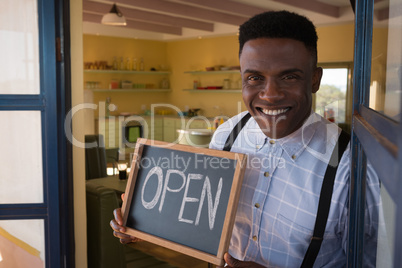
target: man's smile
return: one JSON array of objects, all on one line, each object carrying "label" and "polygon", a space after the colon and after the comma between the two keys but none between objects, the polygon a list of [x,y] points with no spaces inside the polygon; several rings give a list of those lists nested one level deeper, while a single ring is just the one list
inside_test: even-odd
[{"label": "man's smile", "polygon": [[290,108],[275,109],[271,109],[263,108],[258,107],[257,110],[267,115],[274,115],[272,116],[280,115],[287,112]]}]

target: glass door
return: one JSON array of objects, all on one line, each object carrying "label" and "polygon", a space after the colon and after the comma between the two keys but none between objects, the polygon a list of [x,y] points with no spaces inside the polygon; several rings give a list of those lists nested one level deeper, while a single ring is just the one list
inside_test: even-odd
[{"label": "glass door", "polygon": [[[354,62],[352,140],[352,163],[350,201],[349,244],[348,267],[402,267],[402,262],[402,218],[402,156],[401,152],[402,138],[401,111],[402,67],[402,0],[378,1],[358,1],[356,3],[355,52]],[[373,214],[364,213],[366,206],[373,197],[369,190],[373,185],[370,175],[370,170],[374,170],[379,179],[378,203],[374,204],[380,208]],[[376,247],[371,263],[366,262],[367,253],[370,249],[365,230],[369,222],[374,222],[376,226]]]},{"label": "glass door", "polygon": [[56,32],[55,1],[37,0],[1,0],[0,5],[0,74],[0,189],[0,267],[61,267],[60,227],[59,212],[60,208],[58,138],[57,120],[58,108],[56,72]]}]

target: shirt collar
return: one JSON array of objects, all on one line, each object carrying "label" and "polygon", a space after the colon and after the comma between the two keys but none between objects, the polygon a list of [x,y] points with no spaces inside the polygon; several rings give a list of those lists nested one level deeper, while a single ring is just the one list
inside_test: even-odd
[{"label": "shirt collar", "polygon": [[[287,136],[280,139],[272,139],[266,136],[259,127],[254,127],[256,135],[251,135],[254,139],[253,143],[256,145],[256,149],[259,150],[266,144],[270,143],[275,144],[279,144],[292,160],[296,161],[297,159],[303,152],[305,150],[312,139],[316,130],[316,124],[314,123],[321,121],[319,115],[313,112],[312,111],[310,115],[306,120],[301,127],[294,132]],[[255,120],[251,126],[258,126]]]}]

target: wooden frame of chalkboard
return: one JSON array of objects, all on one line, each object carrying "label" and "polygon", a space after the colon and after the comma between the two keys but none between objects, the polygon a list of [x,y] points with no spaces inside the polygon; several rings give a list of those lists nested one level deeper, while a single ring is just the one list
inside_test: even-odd
[{"label": "wooden frame of chalkboard", "polygon": [[223,257],[229,246],[245,169],[246,159],[245,154],[222,151],[144,139],[137,140],[122,209],[123,223],[127,230],[126,233],[141,239],[205,261],[218,266],[224,266]]}]

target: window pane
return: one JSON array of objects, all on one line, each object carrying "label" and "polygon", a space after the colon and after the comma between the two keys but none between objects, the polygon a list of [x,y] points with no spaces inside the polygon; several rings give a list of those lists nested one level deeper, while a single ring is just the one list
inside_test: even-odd
[{"label": "window pane", "polygon": [[40,90],[39,77],[39,57],[37,1],[33,0],[0,0],[0,58],[2,61],[0,65],[0,94],[39,94]]},{"label": "window pane", "polygon": [[0,111],[0,124],[2,131],[0,131],[0,161],[1,165],[0,172],[0,204],[11,203],[43,203],[43,179],[42,156],[41,116],[40,111]]},{"label": "window pane", "polygon": [[351,68],[352,64],[348,63],[329,63],[320,65],[323,69],[323,74],[319,90],[314,96],[314,111],[331,121],[336,123],[343,129],[348,132],[350,132],[350,121],[352,105],[352,94],[350,94],[351,82]]},{"label": "window pane", "polygon": [[372,65],[371,77],[370,98],[369,107],[399,121],[401,89],[401,82],[402,70],[401,66],[402,60],[402,0],[390,0],[389,5],[376,9],[373,32]]},{"label": "window pane", "polygon": [[40,268],[45,267],[44,227],[44,223],[43,220],[6,220],[4,221],[0,221],[0,267],[6,267],[21,268],[19,267]]}]

